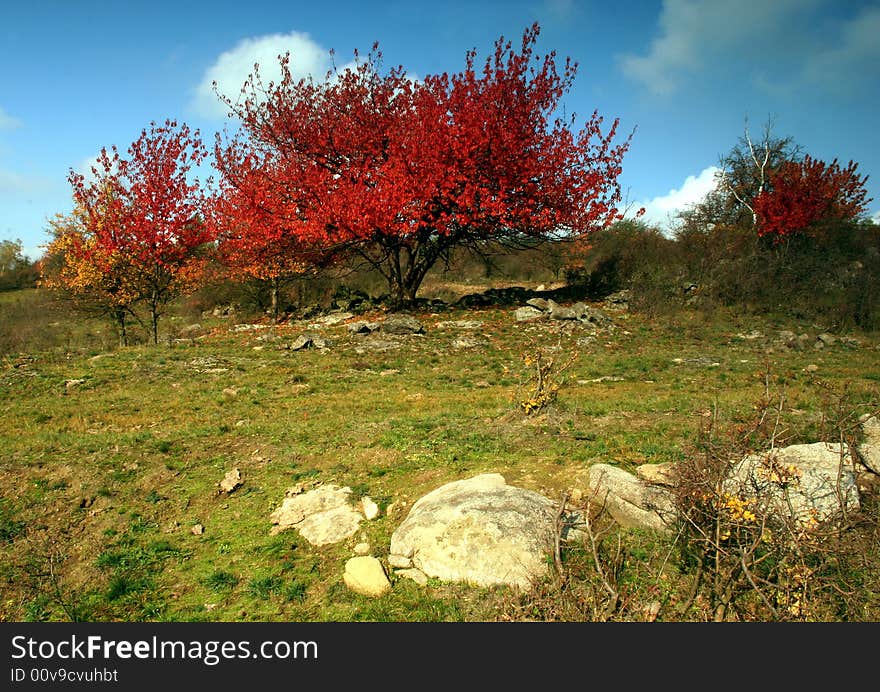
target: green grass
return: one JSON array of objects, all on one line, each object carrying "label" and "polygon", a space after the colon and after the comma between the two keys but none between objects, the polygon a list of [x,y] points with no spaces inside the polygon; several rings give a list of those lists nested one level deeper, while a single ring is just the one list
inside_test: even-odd
[{"label": "green grass", "polygon": [[[355,351],[361,343],[340,325],[323,330],[335,343],[329,352],[287,350],[283,346],[308,327],[304,324],[278,325],[279,342],[258,341],[259,332],[232,332],[228,319],[201,319],[206,339],[169,345],[116,348],[113,335],[93,336],[107,326],[60,319],[57,329],[71,338],[6,355],[0,366],[0,573],[4,589],[0,619],[70,620],[72,615],[93,620],[492,620],[509,611],[512,595],[432,582],[425,588],[400,578],[389,595],[374,601],[349,592],[340,579],[353,542],[316,548],[290,530],[271,537],[269,515],[293,484],[340,483],[386,507],[393,502],[408,505],[443,483],[484,472],[501,472],[508,481],[556,497],[583,482],[585,469],[597,461],[632,469],[642,464],[682,460],[695,441],[702,413],[715,407],[723,423],[734,426],[747,419],[763,393],[765,371],[788,402],[780,423],[791,442],[816,440],[829,388],[848,387],[854,407],[877,401],[877,334],[860,334],[861,348],[836,345],[822,351],[791,351],[773,346],[770,339],[750,341],[734,338],[738,332],[755,328],[772,337],[777,330],[807,331],[812,328],[764,318],[739,319],[721,312],[712,318],[686,313],[654,321],[638,315],[615,315],[616,329],[585,345],[576,343],[580,333],[554,323],[516,324],[509,308],[420,315],[428,331],[387,352]],[[578,354],[551,409],[526,418],[517,405],[530,377],[522,356],[537,346],[557,344]],[[489,346],[458,351],[450,346],[458,331],[432,328],[439,320],[480,319]],[[383,514],[360,529],[381,559],[402,516]],[[217,484],[232,467],[240,468],[245,484],[227,497],[218,494]],[[21,575],[43,573],[52,561],[57,589]],[[648,567],[631,571],[644,586]],[[189,531],[198,522],[206,528],[200,536]]]}]

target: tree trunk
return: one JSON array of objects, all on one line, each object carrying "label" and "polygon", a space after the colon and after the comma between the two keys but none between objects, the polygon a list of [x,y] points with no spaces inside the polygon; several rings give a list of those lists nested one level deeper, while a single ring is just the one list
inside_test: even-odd
[{"label": "tree trunk", "polygon": [[126,316],[124,309],[116,309],[115,316],[119,337],[119,345],[122,347],[128,347]]},{"label": "tree trunk", "polygon": [[150,306],[153,341],[154,345],[158,345],[158,320],[159,316],[158,311],[158,298],[154,291],[151,301]]},{"label": "tree trunk", "polygon": [[272,323],[277,325],[279,310],[278,304],[279,284],[278,277],[271,278],[270,297],[271,295],[271,305]]}]

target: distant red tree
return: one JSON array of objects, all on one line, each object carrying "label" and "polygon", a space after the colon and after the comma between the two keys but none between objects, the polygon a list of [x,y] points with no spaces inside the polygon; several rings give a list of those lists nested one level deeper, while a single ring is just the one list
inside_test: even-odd
[{"label": "distant red tree", "polygon": [[106,258],[115,258],[117,270],[119,261],[124,260],[128,290],[134,292],[137,301],[145,302],[150,310],[153,342],[158,342],[158,320],[164,306],[179,293],[194,285],[203,263],[199,250],[213,238],[212,231],[205,214],[205,203],[199,181],[189,179],[190,171],[205,159],[207,152],[197,131],[192,132],[187,125],[170,120],[159,126],[153,122],[127,150],[128,158],[121,157],[115,146],[108,150],[103,148],[90,179],[72,170],[69,175],[74,201],[82,216],[89,257],[85,258],[99,269]]},{"label": "distant red tree", "polygon": [[753,205],[757,221],[758,235],[770,236],[778,240],[803,232],[821,221],[852,220],[865,212],[871,199],[867,198],[865,186],[868,176],[858,176],[857,164],[851,161],[845,168],[841,168],[836,159],[829,164],[806,155],[802,161],[785,161],[770,174],[768,187],[757,195]]},{"label": "distant red tree", "polygon": [[[455,246],[484,247],[486,239],[515,244],[529,238],[575,237],[617,221],[621,192],[617,181],[631,137],[614,146],[618,120],[603,135],[602,118],[595,112],[579,132],[573,130],[575,115],[565,121],[557,117],[560,100],[572,84],[577,67],[567,59],[560,75],[552,52],[541,59],[533,53],[540,27],[536,24],[524,32],[519,53],[501,38],[481,70],[475,69],[475,51],[468,52],[463,72],[410,79],[401,66],[381,75],[378,46],[352,70],[328,74],[323,82],[292,78],[289,55],[279,56],[282,74],[279,83],[262,84],[258,68],[245,85],[242,104],[220,96],[242,125],[241,132],[224,143],[218,135],[214,156],[224,184],[242,203],[226,208],[236,216],[224,223],[263,236],[262,246],[341,249],[366,261],[384,276],[396,305],[412,302],[428,270]],[[252,246],[257,260],[260,243]]]}]

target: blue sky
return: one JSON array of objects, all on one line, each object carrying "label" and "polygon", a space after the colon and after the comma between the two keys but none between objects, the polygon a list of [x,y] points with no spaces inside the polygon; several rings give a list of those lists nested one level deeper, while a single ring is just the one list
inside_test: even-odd
[{"label": "blue sky", "polygon": [[225,124],[222,110],[207,86],[213,77],[234,94],[255,60],[268,68],[278,53],[291,49],[295,69],[323,76],[332,48],[340,65],[351,60],[355,47],[365,53],[378,40],[387,66],[400,65],[416,76],[462,69],[467,49],[476,49],[481,63],[501,34],[517,44],[524,29],[536,20],[542,25],[537,51],[575,59],[580,67],[572,90],[563,98],[567,113],[578,113],[581,126],[595,108],[609,121],[619,117],[623,134],[637,128],[620,179],[630,203],[648,207],[648,218],[664,224],[672,211],[698,199],[709,188],[717,160],[735,144],[748,121],[755,136],[770,117],[775,135],[790,136],[815,158],[858,161],[860,173],[869,175],[870,216],[880,220],[880,2],[853,0],[675,0],[601,2],[570,0],[435,1],[229,2],[224,1],[39,1],[3,3],[0,19],[0,239],[20,239],[30,257],[40,256],[48,217],[71,209],[68,169],[85,171],[102,146],[126,148],[150,122],[174,118],[200,130],[207,143]]}]

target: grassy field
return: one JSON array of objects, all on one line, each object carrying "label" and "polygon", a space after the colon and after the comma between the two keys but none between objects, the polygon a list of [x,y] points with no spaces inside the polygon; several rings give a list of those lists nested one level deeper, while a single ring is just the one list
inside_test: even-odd
[{"label": "grassy field", "polygon": [[[537,490],[554,499],[583,486],[587,468],[597,461],[632,469],[642,464],[681,460],[693,452],[701,422],[713,409],[730,429],[747,422],[767,390],[784,397],[781,436],[789,443],[823,440],[829,411],[842,405],[863,413],[880,402],[880,336],[855,332],[824,349],[791,350],[775,342],[780,329],[816,336],[824,326],[760,317],[682,311],[659,319],[608,309],[615,326],[595,333],[581,325],[545,321],[517,324],[511,308],[418,313],[426,334],[386,337],[386,350],[371,350],[343,324],[315,329],[306,322],[243,328],[235,318],[170,316],[162,324],[179,337],[159,346],[117,347],[109,327],[56,309],[22,318],[40,299],[21,293],[0,296],[5,348],[0,369],[0,620],[417,621],[592,618],[587,588],[573,601],[560,598],[558,583],[540,584],[529,594],[430,582],[426,588],[401,578],[382,599],[369,599],[348,591],[341,578],[354,543],[366,539],[379,559],[386,557],[391,535],[413,501],[445,482],[497,471],[511,484]],[[375,499],[384,511],[347,542],[317,549],[291,530],[272,536],[269,517],[290,486],[333,482]],[[619,619],[640,619],[647,602],[673,603],[687,587],[669,561],[669,546],[629,531],[620,578],[626,597]],[[552,406],[531,416],[523,412],[533,371],[527,362],[539,353],[558,362],[574,357]],[[572,548],[565,556],[570,580],[590,585],[590,557]],[[331,340],[329,349],[292,351],[287,346],[306,330]],[[219,494],[217,483],[236,466],[245,481],[232,495]],[[879,612],[876,600],[848,617],[872,619]],[[460,348],[453,344],[462,335],[478,336],[480,345]],[[478,330],[443,323],[459,320],[480,321]],[[374,312],[357,319],[384,319]]]}]

